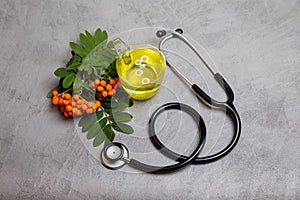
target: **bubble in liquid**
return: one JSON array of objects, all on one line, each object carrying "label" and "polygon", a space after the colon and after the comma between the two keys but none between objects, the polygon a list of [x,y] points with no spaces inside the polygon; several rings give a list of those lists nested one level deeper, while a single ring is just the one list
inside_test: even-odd
[{"label": "bubble in liquid", "polygon": [[141,58],[141,61],[144,62],[148,62],[149,61],[149,57],[145,55],[144,54]]},{"label": "bubble in liquid", "polygon": [[143,70],[139,69],[138,68],[135,72],[135,75],[138,76],[142,76],[143,74]]},{"label": "bubble in liquid", "polygon": [[146,84],[150,83],[150,79],[148,78],[143,78],[142,80],[142,84]]},{"label": "bubble in liquid", "polygon": [[135,61],[135,65],[140,65],[141,63],[142,62],[138,59],[136,60]]}]

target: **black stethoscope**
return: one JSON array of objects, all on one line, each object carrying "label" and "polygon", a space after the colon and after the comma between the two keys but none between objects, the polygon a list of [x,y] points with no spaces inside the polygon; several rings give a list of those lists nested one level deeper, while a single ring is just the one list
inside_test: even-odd
[{"label": "black stethoscope", "polygon": [[[230,117],[234,125],[234,135],[229,144],[222,150],[214,154],[202,157],[198,157],[204,145],[206,136],[206,126],[200,114],[194,109],[188,105],[176,102],[164,104],[157,109],[152,115],[149,122],[149,129],[150,139],[153,144],[161,153],[177,162],[176,164],[165,166],[155,166],[146,164],[129,157],[129,152],[126,146],[122,143],[114,142],[109,144],[104,147],[101,153],[101,161],[104,166],[110,169],[118,169],[122,167],[126,164],[133,168],[149,173],[161,174],[173,172],[182,168],[190,164],[204,164],[212,162],[222,158],[228,154],[236,145],[239,139],[241,132],[241,123],[240,118],[233,104],[234,98],[234,93],[229,85],[222,76],[222,75],[212,68],[196,49],[182,34],[183,33],[182,29],[177,29],[176,31],[170,30],[161,30],[156,33],[157,37],[162,38],[159,44],[159,49],[161,49],[163,44],[168,40],[172,38],[177,38],[181,40],[191,48],[213,75],[215,79],[223,89],[227,96],[227,101],[223,102],[216,101],[205,93],[201,88],[194,84],[175,68],[170,62],[166,61],[167,65],[193,90],[197,97],[201,99],[205,104],[214,109],[221,109]],[[195,120],[198,125],[198,131],[200,135],[199,141],[194,151],[188,156],[181,155],[169,149],[160,141],[155,132],[155,122],[158,116],[163,112],[167,110],[171,110],[173,109],[180,110],[188,114]]]}]

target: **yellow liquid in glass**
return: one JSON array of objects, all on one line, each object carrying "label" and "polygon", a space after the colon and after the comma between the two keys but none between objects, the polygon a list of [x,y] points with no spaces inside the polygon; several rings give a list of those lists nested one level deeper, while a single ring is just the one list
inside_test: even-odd
[{"label": "yellow liquid in glass", "polygon": [[117,72],[120,78],[122,85],[124,89],[133,99],[140,100],[145,100],[151,98],[159,90],[163,77],[165,70],[166,65],[164,56],[160,52],[149,49],[143,48],[139,48],[130,51],[126,53],[123,57],[118,59],[116,65]]}]

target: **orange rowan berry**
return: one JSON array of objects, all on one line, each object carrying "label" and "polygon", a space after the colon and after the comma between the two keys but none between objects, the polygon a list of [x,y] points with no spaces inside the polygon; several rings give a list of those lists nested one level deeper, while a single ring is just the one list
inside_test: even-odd
[{"label": "orange rowan berry", "polygon": [[108,94],[107,91],[103,90],[105,91],[102,91],[102,97],[105,97],[103,98],[107,97]]},{"label": "orange rowan berry", "polygon": [[92,108],[94,104],[92,102],[88,102],[87,104],[88,108]]},{"label": "orange rowan berry", "polygon": [[84,111],[88,109],[86,108],[88,108],[86,104],[83,104],[81,108],[83,109],[81,110],[85,110]]},{"label": "orange rowan berry", "polygon": [[101,106],[101,102],[96,100],[95,103],[95,104],[97,107],[97,108]]},{"label": "orange rowan berry", "polygon": [[68,114],[69,116],[73,116],[73,112],[71,111],[69,111]]},{"label": "orange rowan berry", "polygon": [[116,81],[115,83],[115,80],[111,79],[109,82],[110,85],[115,85]]},{"label": "orange rowan berry", "polygon": [[93,109],[90,108],[86,110],[86,113],[89,114],[93,113]]},{"label": "orange rowan berry", "polygon": [[81,110],[78,110],[77,112],[77,116],[78,114],[79,116],[83,114]]},{"label": "orange rowan berry", "polygon": [[78,105],[80,105],[84,102],[83,101],[79,99],[77,102]]},{"label": "orange rowan berry", "polygon": [[112,96],[113,95],[113,91],[109,91],[107,92],[108,96]]},{"label": "orange rowan berry", "polygon": [[98,86],[97,89],[98,92],[102,92],[104,89],[104,87],[100,86]]},{"label": "orange rowan berry", "polygon": [[75,115],[78,110],[76,107],[75,107],[72,107],[72,111]]},{"label": "orange rowan berry", "polygon": [[72,111],[72,107],[73,106],[69,105],[67,106],[66,107],[66,111],[69,111],[67,112]]},{"label": "orange rowan berry", "polygon": [[73,99],[74,101],[78,101],[79,100],[79,96],[80,95],[77,94],[73,95]]},{"label": "orange rowan berry", "polygon": [[97,106],[95,103],[92,108],[94,112],[96,111],[98,107]]},{"label": "orange rowan berry", "polygon": [[76,102],[73,101],[71,104],[73,107],[76,106]]},{"label": "orange rowan berry", "polygon": [[68,105],[70,104],[69,100],[63,100],[63,104],[67,106]]},{"label": "orange rowan berry", "polygon": [[105,86],[106,85],[106,81],[105,80],[101,80],[100,83],[101,86]]},{"label": "orange rowan berry", "polygon": [[106,90],[108,91],[112,90],[112,85],[108,84],[106,86]]},{"label": "orange rowan berry", "polygon": [[63,105],[63,99],[61,98],[59,98],[59,102],[58,103],[60,106]]},{"label": "orange rowan berry", "polygon": [[52,96],[58,96],[58,91],[57,90],[53,90],[52,92]]},{"label": "orange rowan berry", "polygon": [[65,94],[62,94],[61,97],[63,99],[65,99]]},{"label": "orange rowan berry", "polygon": [[61,112],[65,112],[66,108],[64,106],[60,106],[60,110]]},{"label": "orange rowan berry", "polygon": [[96,86],[100,84],[100,80],[98,79],[97,78],[94,82]]},{"label": "orange rowan berry", "polygon": [[71,99],[71,95],[67,93],[68,94],[65,94],[64,98],[67,100]]},{"label": "orange rowan berry", "polygon": [[69,116],[69,115],[67,111],[64,111],[64,115],[67,119]]},{"label": "orange rowan berry", "polygon": [[52,101],[53,106],[54,105],[58,105],[59,102],[59,98],[57,96],[53,96]]}]

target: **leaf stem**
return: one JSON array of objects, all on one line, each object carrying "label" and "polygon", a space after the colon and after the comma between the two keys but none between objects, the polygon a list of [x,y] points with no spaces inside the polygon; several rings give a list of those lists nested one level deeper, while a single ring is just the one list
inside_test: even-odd
[{"label": "leaf stem", "polygon": [[73,89],[74,88],[69,88],[69,89],[57,95],[60,96],[61,96],[61,95],[66,93],[67,92]]},{"label": "leaf stem", "polygon": [[100,108],[104,114],[108,121],[110,126],[112,126],[112,122],[108,114],[102,106],[100,106]]}]

